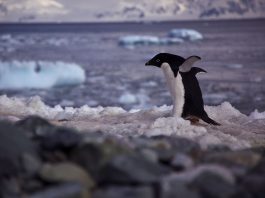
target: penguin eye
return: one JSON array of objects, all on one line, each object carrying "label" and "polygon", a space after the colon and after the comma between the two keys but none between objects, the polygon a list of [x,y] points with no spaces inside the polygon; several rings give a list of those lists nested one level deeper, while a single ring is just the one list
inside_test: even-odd
[{"label": "penguin eye", "polygon": [[160,62],[160,59],[157,59],[156,62]]}]

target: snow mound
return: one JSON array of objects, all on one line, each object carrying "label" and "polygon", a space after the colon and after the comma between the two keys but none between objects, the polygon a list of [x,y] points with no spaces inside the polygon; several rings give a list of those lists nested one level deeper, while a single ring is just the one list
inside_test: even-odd
[{"label": "snow mound", "polygon": [[265,112],[258,112],[257,108],[255,111],[251,113],[249,117],[255,120],[256,119],[265,119]]},{"label": "snow mound", "polygon": [[119,39],[119,45],[125,47],[130,47],[142,45],[163,45],[178,44],[183,42],[183,40],[178,38],[168,38],[170,37],[160,38],[155,36],[139,35],[130,35],[128,36],[124,36]]},{"label": "snow mound", "polygon": [[76,85],[85,82],[85,71],[79,65],[72,63],[59,62],[31,61],[13,61],[11,62],[0,62],[0,89],[12,89],[35,88],[48,88],[56,86]]},{"label": "snow mound", "polygon": [[174,29],[169,32],[169,36],[172,37],[181,39],[190,41],[194,41],[203,39],[203,35],[197,31],[192,29]]},{"label": "snow mound", "polygon": [[[218,106],[206,106],[206,110],[209,116],[220,123],[222,126],[214,126],[206,124],[202,122],[198,124],[194,125],[188,121],[181,118],[174,117],[170,117],[171,106],[154,107],[146,110],[136,109],[127,111],[119,107],[100,107],[92,108],[86,105],[79,108],[67,107],[63,108],[59,105],[52,107],[47,106],[42,102],[40,97],[36,96],[31,98],[10,98],[4,95],[0,97],[0,117],[8,119],[15,120],[31,115],[38,115],[60,125],[77,128],[81,131],[90,132],[100,131],[121,137],[126,136],[137,136],[141,135],[152,136],[162,135],[173,136],[178,136],[192,139],[200,143],[204,147],[215,144],[224,144],[234,149],[244,148],[252,146],[265,145],[265,112],[262,113],[254,112],[249,116],[242,114],[229,103],[225,102]],[[261,115],[257,121],[257,115]],[[62,122],[57,122],[61,120],[65,120]]]}]

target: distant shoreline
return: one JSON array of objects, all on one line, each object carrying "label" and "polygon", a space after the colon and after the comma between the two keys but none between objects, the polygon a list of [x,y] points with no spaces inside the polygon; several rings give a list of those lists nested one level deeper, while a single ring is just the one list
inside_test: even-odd
[{"label": "distant shoreline", "polygon": [[[235,22],[239,23],[241,22],[245,23],[247,22],[252,23],[252,22],[264,24],[265,18],[249,18],[247,19],[220,19],[216,20],[214,19],[208,20],[210,19],[204,20],[191,20],[169,21],[163,21],[145,22],[141,21],[137,22],[138,21],[120,22],[59,22],[61,23],[55,22],[22,22],[24,23],[16,22],[12,22],[0,23],[0,34],[7,33],[38,33],[43,32],[47,33],[52,32],[50,33],[57,32],[66,32],[70,33],[79,32],[90,32],[115,31],[120,30],[126,32],[130,32],[133,28],[134,32],[136,27],[139,28],[139,25],[143,25],[145,30],[149,28],[151,32],[153,28],[158,26],[156,25],[167,28],[172,28],[177,27],[187,28],[191,27],[196,28],[197,25],[199,29],[202,25],[206,26],[216,24],[226,24],[229,26]],[[143,30],[139,29],[139,33]]]}]

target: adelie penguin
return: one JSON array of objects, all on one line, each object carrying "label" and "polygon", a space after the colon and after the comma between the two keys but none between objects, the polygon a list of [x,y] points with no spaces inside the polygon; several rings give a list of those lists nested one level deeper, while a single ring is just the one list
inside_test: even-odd
[{"label": "adelie penguin", "polygon": [[173,116],[181,116],[185,118],[192,116],[198,117],[207,123],[214,125],[221,125],[210,118],[207,114],[204,109],[204,104],[200,87],[197,79],[196,74],[200,72],[207,72],[201,68],[195,67],[191,67],[195,62],[200,60],[201,58],[197,56],[191,56],[186,59],[180,56],[172,54],[166,53],[159,53],[150,60],[144,65],[149,66],[155,66],[160,68],[163,70],[169,89],[173,102]]}]

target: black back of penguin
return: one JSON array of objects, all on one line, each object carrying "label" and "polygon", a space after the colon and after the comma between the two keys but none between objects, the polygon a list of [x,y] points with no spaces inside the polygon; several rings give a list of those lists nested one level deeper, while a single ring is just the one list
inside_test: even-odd
[{"label": "black back of penguin", "polygon": [[185,91],[185,101],[183,109],[182,117],[186,117],[190,115],[199,117],[200,118],[204,121],[210,124],[216,125],[220,125],[220,124],[210,118],[207,114],[204,109],[204,104],[201,89],[199,83],[197,79],[196,74],[200,72],[206,72],[206,71],[200,68],[196,67],[192,67],[190,71],[188,72],[179,72],[182,77],[182,79]]}]

